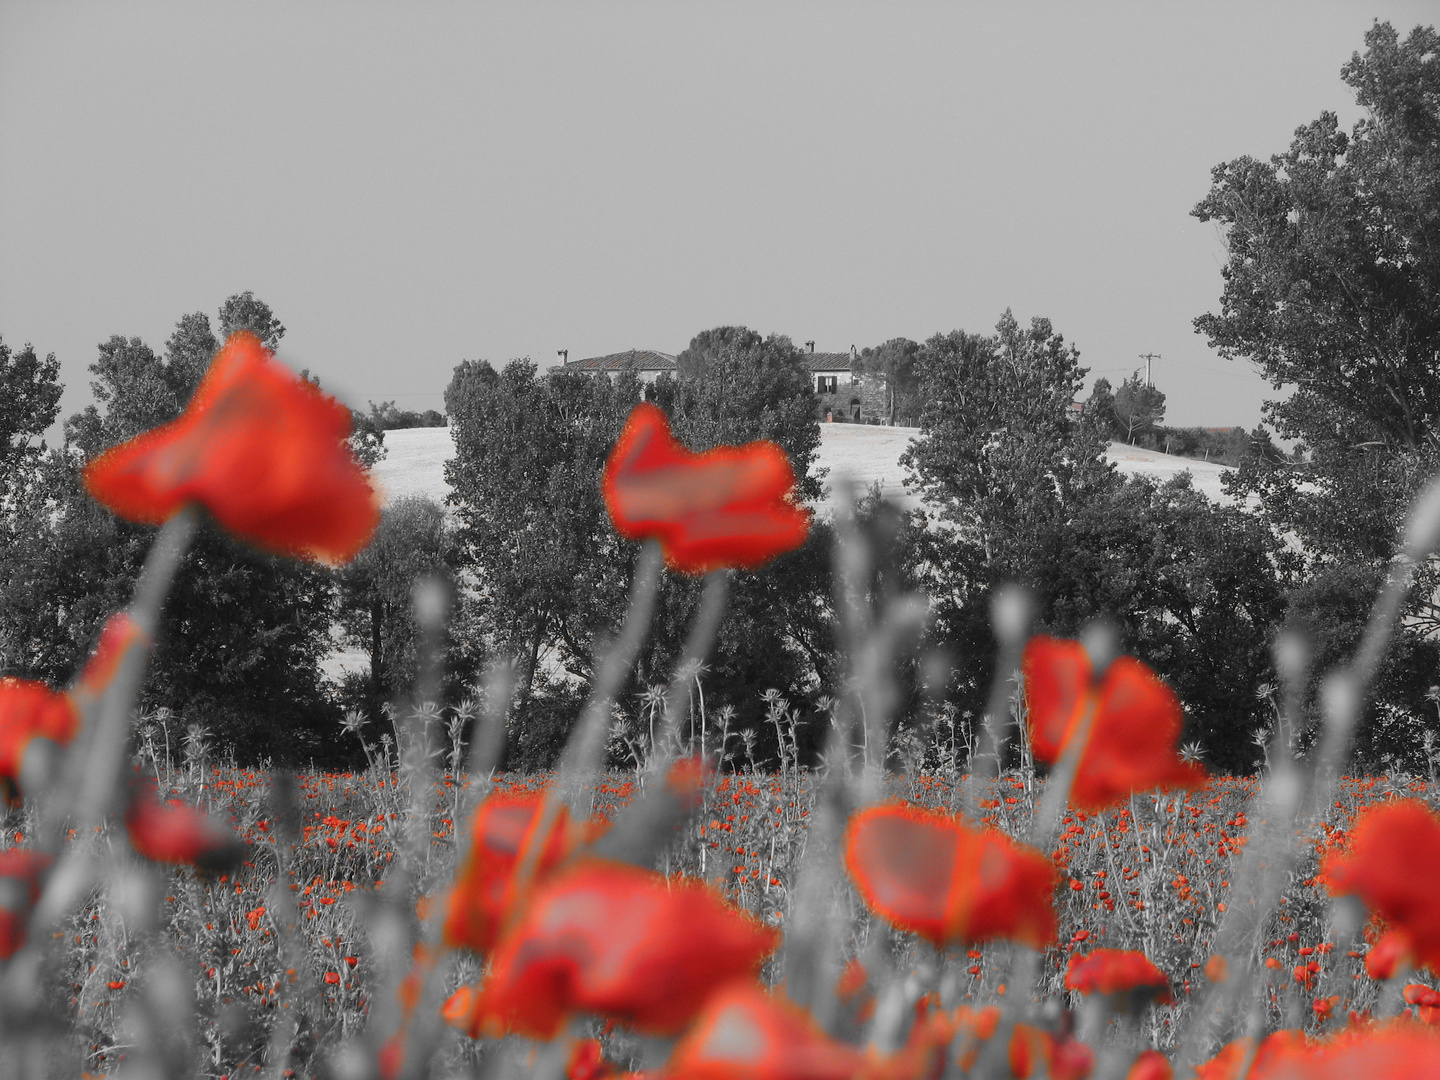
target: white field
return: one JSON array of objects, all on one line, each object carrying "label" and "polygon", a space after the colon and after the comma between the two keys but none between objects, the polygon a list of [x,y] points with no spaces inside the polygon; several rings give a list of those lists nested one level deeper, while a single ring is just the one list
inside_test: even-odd
[{"label": "white field", "polygon": [[[831,510],[830,493],[836,483],[846,478],[863,490],[878,481],[884,494],[907,509],[919,507],[920,499],[902,486],[905,473],[898,460],[919,429],[849,424],[822,424],[817,466],[828,469],[826,495],[818,509],[823,516]],[[385,433],[386,456],[372,471],[387,502],[405,496],[424,496],[442,504],[450,491],[444,476],[444,463],[454,455],[449,428],[396,429]],[[1221,466],[1111,442],[1106,454],[1124,474],[1145,474],[1164,482],[1184,470],[1191,471],[1194,487],[1216,501],[1227,501],[1220,484]],[[336,681],[347,671],[366,671],[368,660],[362,649],[337,649],[322,662],[327,676]]]},{"label": "white field", "polygon": [[[899,458],[920,429],[849,424],[822,424],[817,466],[828,469],[826,497],[819,508],[823,515],[829,508],[829,494],[837,480],[848,479],[863,489],[878,481],[884,494],[908,508],[919,506],[918,497],[906,491]],[[387,501],[410,495],[424,496],[442,503],[449,492],[443,473],[443,463],[454,454],[448,427],[392,430],[385,433],[386,458],[372,470]],[[1221,488],[1221,465],[1136,448],[1125,444],[1111,442],[1106,455],[1123,473],[1148,475],[1162,482],[1188,469],[1195,487],[1217,502],[1227,501]]]}]

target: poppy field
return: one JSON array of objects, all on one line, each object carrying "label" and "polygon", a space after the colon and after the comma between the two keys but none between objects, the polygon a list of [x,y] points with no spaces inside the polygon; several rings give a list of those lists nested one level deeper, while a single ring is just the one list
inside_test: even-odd
[{"label": "poppy field", "polygon": [[[85,475],[91,494],[118,514],[160,526],[131,608],[112,617],[73,687],[0,680],[0,775],[7,799],[0,846],[0,1076],[357,1077],[485,1076],[919,1080],[944,1077],[1150,1080],[1440,1076],[1439,820],[1429,779],[1346,776],[1351,737],[1414,566],[1432,554],[1440,528],[1440,488],[1422,497],[1356,656],[1325,682],[1322,729],[1313,749],[1294,754],[1304,665],[1281,645],[1282,704],[1262,775],[1217,777],[1179,747],[1182,705],[1165,684],[1096,625],[1078,641],[1033,635],[1021,593],[996,598],[999,675],[969,759],[892,753],[893,669],[924,604],[913,597],[868,601],[866,537],[841,521],[836,573],[852,676],[827,717],[830,741],[814,767],[782,748],[777,769],[758,769],[690,713],[689,684],[713,646],[730,578],[800,544],[808,526],[782,451],[759,443],[696,454],[677,444],[660,409],[637,407],[600,480],[616,531],[644,544],[626,614],[555,772],[525,776],[498,771],[511,696],[502,671],[466,715],[440,706],[422,674],[418,707],[396,717],[393,742],[354,717],[342,735],[361,739],[370,767],[356,773],[262,773],[224,763],[196,730],[182,738],[132,706],[173,568],[203,516],[261,549],[338,564],[363,548],[378,519],[378,500],[345,446],[341,409],[241,332],[225,344],[183,417],[96,458]],[[660,574],[704,574],[702,601],[653,735],[623,774],[606,770],[610,716],[648,627]],[[418,592],[416,617],[433,632],[445,617],[443,598]]]}]

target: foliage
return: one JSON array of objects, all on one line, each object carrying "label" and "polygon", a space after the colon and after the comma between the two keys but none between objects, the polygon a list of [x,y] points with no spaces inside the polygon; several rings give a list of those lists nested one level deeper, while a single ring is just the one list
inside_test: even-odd
[{"label": "foliage", "polygon": [[[714,661],[702,680],[706,698],[735,710],[735,728],[753,732],[758,754],[767,761],[779,752],[775,733],[754,693],[755,688],[774,689],[792,702],[816,695],[838,670],[828,574],[833,531],[813,522],[810,537],[800,549],[783,555],[753,573],[734,575]],[[763,337],[747,328],[730,326],[700,332],[677,358],[678,380],[662,375],[650,388],[652,399],[669,414],[676,436],[692,451],[768,438],[784,448],[794,471],[799,499],[812,505],[820,496],[824,475],[814,464],[820,440],[813,386],[803,354],[783,334]],[[651,642],[640,661],[641,686],[665,680],[679,656],[684,635],[698,607],[700,584],[695,578],[668,576],[660,594]],[[809,748],[823,736],[823,728],[809,732]]]},{"label": "foliage", "polygon": [[369,402],[369,417],[374,426],[382,431],[386,430],[446,426],[447,421],[445,415],[437,410],[431,409],[421,411],[401,410],[397,408],[394,401],[387,401],[377,405],[373,402]]},{"label": "foliage", "polygon": [[1103,459],[1102,412],[1091,405],[1077,413],[1069,407],[1084,372],[1074,351],[1040,318],[1025,333],[1007,313],[993,338],[958,332],[929,339],[921,353],[926,405],[921,436],[903,459],[938,516],[928,529],[912,519],[902,537],[911,576],[931,596],[935,641],[959,659],[955,677],[959,709],[979,713],[994,661],[988,602],[998,586],[1017,581],[1033,591],[1037,624],[1059,634],[1074,634],[1090,620],[1103,617],[1115,623],[1128,647],[1172,682],[1186,706],[1187,738],[1199,739],[1216,764],[1232,769],[1249,768],[1255,752],[1248,736],[1266,720],[1268,706],[1254,698],[1254,688],[1271,675],[1268,645],[1284,609],[1277,577],[1279,544],[1268,527],[1240,508],[1215,506],[1183,476],[1164,485],[1119,476]]},{"label": "foliage", "polygon": [[[1264,162],[1245,156],[1214,167],[1211,189],[1192,214],[1221,228],[1227,251],[1220,310],[1196,318],[1195,325],[1225,357],[1249,359],[1275,386],[1291,393],[1266,403],[1266,415],[1282,437],[1296,440],[1304,459],[1282,465],[1260,457],[1244,462],[1229,486],[1237,497],[1254,497],[1276,530],[1298,537],[1304,555],[1305,591],[1295,597],[1297,621],[1315,604],[1348,621],[1342,635],[1357,634],[1363,611],[1346,583],[1357,572],[1374,577],[1388,563],[1406,507],[1423,482],[1440,468],[1440,383],[1434,373],[1440,351],[1440,68],[1440,34],[1419,26],[1403,40],[1388,23],[1376,23],[1341,74],[1366,114],[1347,135],[1330,112],[1298,130],[1288,150]],[[1411,598],[1402,640],[1415,665],[1383,686],[1376,707],[1407,707],[1432,679],[1438,656],[1431,632],[1440,622],[1434,602],[1434,568]]]},{"label": "foliage", "polygon": [[30,343],[15,353],[0,338],[0,507],[5,506],[11,497],[13,486],[23,482],[22,477],[43,452],[44,447],[31,445],[31,440],[40,439],[58,414],[58,405],[63,386],[58,382],[59,366],[53,352],[41,361]]},{"label": "foliage", "polygon": [[1137,437],[1152,433],[1163,418],[1165,411],[1165,395],[1159,388],[1141,380],[1138,371],[1123,383],[1115,393],[1112,407],[1117,426],[1123,433],[1126,441],[1134,443]]},{"label": "foliage", "polygon": [[592,672],[598,640],[612,631],[624,606],[624,575],[635,556],[635,546],[623,542],[610,530],[599,488],[599,473],[631,407],[641,398],[638,380],[627,374],[615,382],[564,369],[541,374],[530,361],[515,360],[498,372],[483,360],[459,364],[445,393],[456,451],[445,472],[459,524],[456,540],[466,588],[473,589],[488,650],[516,664],[518,707],[523,712],[544,659],[580,678]]},{"label": "foliage", "polygon": [[[452,540],[443,508],[429,499],[408,496],[387,506],[371,543],[338,574],[339,612],[347,644],[366,651],[369,662],[369,680],[363,702],[372,718],[378,718],[381,704],[402,700],[411,693],[419,678],[418,631],[414,620],[412,596],[416,582],[425,579],[449,580]],[[453,677],[456,658],[446,665]]]},{"label": "foliage", "polygon": [[[79,474],[85,462],[107,448],[177,417],[207,364],[215,339],[203,312],[180,318],[161,358],[139,338],[116,335],[101,344],[91,371],[96,402],[66,421],[67,445],[36,463],[13,510],[17,541],[5,553],[3,638],[7,670],[62,682],[70,677],[105,617],[124,606],[153,530],[114,518],[85,492]],[[147,707],[163,705],[204,726],[250,761],[265,756],[280,761],[330,761],[326,735],[337,714],[320,680],[319,661],[328,649],[333,602],[332,573],[313,565],[256,553],[206,528],[184,558],[164,620],[165,631],[149,671],[142,700]],[[221,308],[221,327],[259,327],[277,341],[283,330],[264,302],[242,293]]]}]

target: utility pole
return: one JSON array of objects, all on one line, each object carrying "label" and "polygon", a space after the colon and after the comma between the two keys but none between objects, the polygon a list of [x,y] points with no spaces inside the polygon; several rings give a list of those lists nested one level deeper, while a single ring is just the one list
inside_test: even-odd
[{"label": "utility pole", "polygon": [[1141,358],[1146,360],[1146,387],[1152,386],[1151,377],[1151,364],[1152,360],[1162,358],[1160,354],[1146,353],[1148,354],[1139,354]]}]

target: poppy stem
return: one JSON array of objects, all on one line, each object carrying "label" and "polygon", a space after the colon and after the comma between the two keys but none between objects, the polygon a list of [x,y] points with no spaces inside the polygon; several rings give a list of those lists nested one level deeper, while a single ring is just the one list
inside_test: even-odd
[{"label": "poppy stem", "polygon": [[590,790],[592,780],[603,766],[602,756],[609,727],[612,704],[629,675],[650,632],[662,563],[662,553],[658,542],[650,540],[642,548],[632,584],[630,602],[620,634],[601,660],[584,711],[562,754],[557,785],[562,796],[571,801],[573,810],[583,815],[589,808],[577,804]]},{"label": "poppy stem", "polygon": [[999,646],[984,717],[980,742],[972,759],[968,762],[969,772],[963,791],[963,808],[966,815],[977,822],[981,818],[979,800],[984,781],[998,779],[1003,770],[1003,754],[1009,729],[1010,707],[1020,683],[1010,676],[1021,669],[1023,653],[1032,617],[1032,603],[1028,591],[1019,586],[1004,586],[996,592],[991,603],[991,623]]},{"label": "poppy stem", "polygon": [[148,554],[137,584],[129,613],[139,633],[128,638],[113,677],[94,717],[87,717],[88,736],[83,743],[87,751],[74,761],[69,778],[74,781],[75,819],[79,826],[99,824],[110,809],[126,758],[125,745],[129,736],[131,716],[140,688],[149,650],[158,633],[162,609],[175,575],[198,527],[198,509],[192,505],[181,509],[162,526]]},{"label": "poppy stem", "polygon": [[[188,505],[163,524],[148,554],[137,584],[129,614],[139,632],[126,638],[113,675],[98,706],[85,716],[85,727],[66,760],[61,782],[48,787],[40,813],[41,849],[54,854],[61,851],[68,821],[83,834],[100,825],[113,806],[128,757],[125,752],[135,700],[139,691],[150,646],[158,631],[163,605],[176,572],[198,526],[198,510]],[[43,960],[38,943],[47,942],[77,901],[92,887],[101,868],[85,844],[72,844],[64,849],[48,878],[30,919],[29,944],[11,961],[5,991],[10,1002],[40,1001]]]},{"label": "poppy stem", "polygon": [[716,638],[726,605],[729,589],[730,571],[722,569],[711,572],[705,576],[699,608],[664,699],[664,708],[662,726],[651,753],[650,770],[661,774],[679,750],[682,708],[689,702],[688,688],[708,656]]}]

